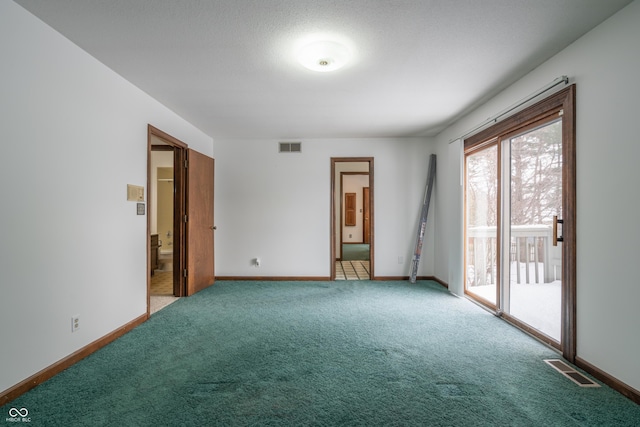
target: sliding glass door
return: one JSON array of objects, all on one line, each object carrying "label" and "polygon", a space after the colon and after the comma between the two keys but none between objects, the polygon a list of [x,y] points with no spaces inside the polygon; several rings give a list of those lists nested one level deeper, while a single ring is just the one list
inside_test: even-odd
[{"label": "sliding glass door", "polygon": [[575,160],[573,99],[575,95],[573,86],[464,141],[465,143],[465,294],[494,311],[499,315],[562,351],[570,361],[575,355]]},{"label": "sliding glass door", "polygon": [[509,250],[505,283],[503,311],[559,343],[561,338],[561,291],[562,245],[554,241],[554,218],[562,218],[562,122],[560,117],[551,120],[534,129],[503,139],[504,152],[509,154],[509,186],[508,203],[509,209],[505,210],[505,222],[509,225],[508,244]]}]

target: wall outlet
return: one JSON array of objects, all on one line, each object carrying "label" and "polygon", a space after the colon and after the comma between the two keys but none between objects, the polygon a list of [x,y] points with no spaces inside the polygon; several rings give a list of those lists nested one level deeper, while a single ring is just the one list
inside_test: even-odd
[{"label": "wall outlet", "polygon": [[404,263],[404,259],[403,256],[398,256],[398,264],[402,264]]},{"label": "wall outlet", "polygon": [[72,316],[71,321],[71,332],[75,332],[79,329],[80,325],[79,320],[79,315],[75,315],[77,316]]},{"label": "wall outlet", "polygon": [[352,238],[352,234],[349,234],[349,238]]}]

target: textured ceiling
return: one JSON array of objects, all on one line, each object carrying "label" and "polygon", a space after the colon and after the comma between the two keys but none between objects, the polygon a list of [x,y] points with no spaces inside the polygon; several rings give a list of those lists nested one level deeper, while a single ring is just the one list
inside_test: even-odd
[{"label": "textured ceiling", "polygon": [[[112,69],[214,138],[318,138],[434,135],[462,114],[527,73],[627,4],[631,0],[108,0],[15,0],[18,3]],[[340,38],[356,52],[352,63],[335,73],[313,73],[295,62],[293,51],[301,40],[316,33]]]}]

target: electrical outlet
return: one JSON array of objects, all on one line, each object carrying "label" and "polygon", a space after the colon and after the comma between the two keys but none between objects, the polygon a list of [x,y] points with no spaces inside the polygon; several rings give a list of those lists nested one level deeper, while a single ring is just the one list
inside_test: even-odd
[{"label": "electrical outlet", "polygon": [[398,264],[403,264],[404,260],[403,261],[403,256],[398,256]]},{"label": "electrical outlet", "polygon": [[79,315],[75,315],[77,316],[72,316],[72,320],[71,318],[72,323],[71,328],[71,332],[75,332],[79,329],[80,325],[79,320]]}]

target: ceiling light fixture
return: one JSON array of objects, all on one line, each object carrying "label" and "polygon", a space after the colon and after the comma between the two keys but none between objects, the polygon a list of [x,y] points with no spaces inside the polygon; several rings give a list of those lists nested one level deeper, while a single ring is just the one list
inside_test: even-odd
[{"label": "ceiling light fixture", "polygon": [[350,57],[350,52],[347,47],[337,42],[331,41],[316,41],[302,47],[299,51],[297,55],[298,60],[302,65],[308,69],[319,72],[329,72],[337,70],[343,67],[348,61]]}]

